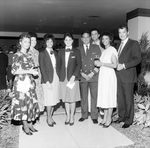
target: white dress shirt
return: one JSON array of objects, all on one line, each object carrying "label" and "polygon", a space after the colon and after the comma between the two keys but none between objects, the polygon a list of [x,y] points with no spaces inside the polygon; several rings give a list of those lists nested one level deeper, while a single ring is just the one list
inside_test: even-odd
[{"label": "white dress shirt", "polygon": [[[70,54],[70,52],[65,52],[65,67],[67,68],[69,58]],[[66,49],[68,48],[72,50],[72,46],[64,48]]]},{"label": "white dress shirt", "polygon": [[89,50],[90,44],[84,45],[86,44],[83,44],[86,55],[87,53],[86,49],[87,51],[87,46]]}]

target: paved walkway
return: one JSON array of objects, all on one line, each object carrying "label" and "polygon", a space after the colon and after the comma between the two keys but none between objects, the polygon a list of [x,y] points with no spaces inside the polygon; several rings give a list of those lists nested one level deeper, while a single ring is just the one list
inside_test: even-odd
[{"label": "paved walkway", "polygon": [[82,122],[78,122],[78,118],[79,119],[81,115],[80,113],[76,113],[75,118],[75,124],[72,126],[66,125],[64,124],[65,118],[65,114],[55,114],[53,117],[57,124],[53,127],[49,127],[46,122],[46,117],[45,115],[41,116],[40,121],[40,123],[36,123],[35,127],[39,132],[35,133],[31,136],[26,135],[21,129],[21,126],[20,129],[19,144],[19,148],[113,148],[119,146],[125,146],[133,144],[133,142],[122,134],[116,130],[111,126],[108,128],[103,128],[100,126],[96,124],[96,125],[93,124],[90,118],[81,123]]}]

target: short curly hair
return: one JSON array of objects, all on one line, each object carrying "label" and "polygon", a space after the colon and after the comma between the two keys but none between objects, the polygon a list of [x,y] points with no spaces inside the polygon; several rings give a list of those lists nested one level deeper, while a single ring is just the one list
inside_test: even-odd
[{"label": "short curly hair", "polygon": [[110,40],[111,44],[113,42],[114,38],[113,34],[110,32],[103,32],[102,34],[102,38],[104,36],[108,36]]},{"label": "short curly hair", "polygon": [[37,35],[35,32],[29,32],[27,33],[31,36],[29,37],[35,37],[37,39],[38,36]]},{"label": "short curly hair", "polygon": [[53,42],[53,47],[54,47],[56,43],[55,40],[54,35],[49,33],[48,33],[44,35],[43,41],[43,45],[46,49],[46,43],[50,38]]},{"label": "short curly hair", "polygon": [[20,51],[21,49],[20,41],[24,40],[23,39],[23,38],[27,38],[31,39],[31,36],[28,34],[30,33],[24,32],[19,36],[19,41],[17,45],[17,51]]}]

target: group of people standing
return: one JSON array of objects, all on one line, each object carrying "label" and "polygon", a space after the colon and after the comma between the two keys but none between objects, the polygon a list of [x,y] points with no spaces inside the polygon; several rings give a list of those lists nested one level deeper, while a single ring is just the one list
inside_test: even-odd
[{"label": "group of people standing", "polygon": [[[31,135],[38,130],[33,127],[33,123],[40,114],[44,109],[44,105],[46,107],[47,117],[46,121],[49,127],[53,127],[56,123],[52,118],[54,106],[61,100],[65,103],[66,116],[65,125],[73,125],[75,121],[74,117],[76,106],[76,102],[81,101],[81,117],[78,122],[82,122],[87,119],[89,115],[88,110],[89,105],[91,105],[91,118],[94,124],[98,124],[98,112],[103,113],[103,117],[100,115],[99,125],[105,128],[109,127],[112,121],[112,113],[114,108],[118,108],[118,120],[115,122],[124,122],[123,129],[128,127],[133,123],[134,109],[133,92],[134,84],[136,81],[136,66],[141,62],[141,54],[138,42],[128,38],[129,32],[126,25],[122,25],[118,27],[119,36],[122,42],[118,46],[118,51],[112,46],[113,36],[110,32],[104,32],[101,36],[101,42],[99,38],[100,36],[98,29],[92,29],[89,33],[88,29],[81,34],[81,38],[83,45],[77,48],[73,47],[74,38],[71,33],[66,33],[63,39],[65,47],[57,52],[54,50],[55,40],[53,35],[48,33],[44,36],[43,41],[44,45],[42,51],[39,53],[35,48],[37,36],[36,34],[31,32],[27,33],[24,33],[20,36],[18,52],[13,56],[12,72],[15,76],[13,87],[12,104],[12,108],[11,113],[12,119],[22,121],[23,125],[23,130],[27,135]],[[90,94],[91,104],[88,104],[88,96],[90,90]]]}]

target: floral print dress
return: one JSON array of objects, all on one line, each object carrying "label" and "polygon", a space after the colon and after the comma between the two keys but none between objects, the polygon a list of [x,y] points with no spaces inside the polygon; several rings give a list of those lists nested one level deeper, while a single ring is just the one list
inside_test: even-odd
[{"label": "floral print dress", "polygon": [[[19,74],[15,76],[13,88],[12,100],[11,113],[11,118],[15,120],[20,120],[33,121],[38,117],[40,112],[37,100],[37,96],[35,90],[35,82],[32,75],[30,74]],[[14,55],[13,59],[12,68],[12,74],[14,74],[18,69],[21,70],[28,70],[34,67],[34,63],[31,56],[27,54],[24,54],[20,52],[18,52]]]}]

